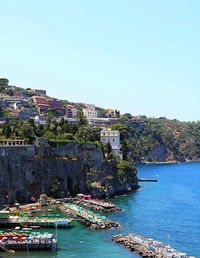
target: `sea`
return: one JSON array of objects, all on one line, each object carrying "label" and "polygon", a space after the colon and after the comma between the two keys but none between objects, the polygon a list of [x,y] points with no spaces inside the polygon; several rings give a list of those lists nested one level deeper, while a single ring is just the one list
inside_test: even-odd
[{"label": "sea", "polygon": [[[18,257],[24,257],[35,258],[40,257],[63,258],[77,257],[84,258],[109,258],[140,257],[136,254],[132,253],[124,247],[112,242],[111,237],[116,234],[132,232],[158,240],[180,251],[196,257],[200,257],[200,163],[196,163],[169,164],[163,165],[141,165],[137,166],[138,174],[139,178],[157,179],[159,182],[144,182],[140,183],[140,189],[130,194],[112,199],[119,207],[123,208],[122,212],[113,213],[108,215],[111,219],[120,223],[122,228],[118,230],[114,230],[96,231],[88,228],[76,222],[71,229],[58,230],[57,233],[59,245],[58,253],[46,252],[18,253],[13,256]],[[12,257],[1,252],[0,257]],[[50,231],[56,234],[55,230]]]}]

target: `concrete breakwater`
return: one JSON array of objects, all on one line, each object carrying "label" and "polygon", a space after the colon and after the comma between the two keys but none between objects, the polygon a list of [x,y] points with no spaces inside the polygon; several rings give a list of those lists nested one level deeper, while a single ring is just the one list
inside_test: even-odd
[{"label": "concrete breakwater", "polygon": [[112,240],[117,243],[121,244],[132,251],[132,252],[136,252],[143,257],[164,258],[192,258],[192,256],[188,256],[187,254],[179,252],[168,245],[168,246],[165,245],[158,241],[154,240],[150,238],[143,237],[135,234],[123,234],[125,235],[119,234],[121,235],[117,235],[113,236]]},{"label": "concrete breakwater", "polygon": [[142,178],[138,178],[138,182],[158,182],[158,180],[156,179],[150,179]]},{"label": "concrete breakwater", "polygon": [[66,214],[73,216],[78,220],[87,226],[94,229],[111,229],[120,228],[120,225],[116,222],[109,220],[104,216],[100,216],[99,214],[96,214],[90,210],[88,210],[80,206],[74,204],[68,203],[63,204],[65,205],[60,205],[59,208],[60,211]]},{"label": "concrete breakwater", "polygon": [[79,205],[83,207],[88,209],[92,209],[96,211],[103,212],[114,212],[121,211],[123,210],[115,205],[115,204],[101,200],[93,199],[89,200],[85,199],[73,198],[66,198],[65,201],[74,204]]}]

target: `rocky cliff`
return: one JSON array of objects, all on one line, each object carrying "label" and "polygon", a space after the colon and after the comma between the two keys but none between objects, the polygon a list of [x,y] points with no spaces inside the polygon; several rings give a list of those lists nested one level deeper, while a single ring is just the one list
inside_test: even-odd
[{"label": "rocky cliff", "polygon": [[49,195],[52,189],[59,191],[59,197],[63,197],[67,195],[74,195],[78,193],[87,193],[97,197],[102,196],[112,196],[127,192],[138,187],[137,178],[135,169],[131,169],[125,172],[122,178],[117,172],[116,165],[105,160],[103,154],[101,147],[94,144],[84,144],[70,143],[63,145],[51,146],[44,140],[37,146],[32,146],[18,147],[14,146],[0,147],[0,205],[12,203],[16,201],[22,203],[29,202],[32,197],[38,198],[41,193],[44,192]]}]

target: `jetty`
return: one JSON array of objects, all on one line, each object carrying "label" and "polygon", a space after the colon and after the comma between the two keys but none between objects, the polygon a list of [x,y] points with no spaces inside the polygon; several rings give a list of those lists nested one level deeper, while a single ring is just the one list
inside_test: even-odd
[{"label": "jetty", "polygon": [[101,215],[97,214],[90,210],[84,208],[78,205],[70,203],[66,203],[64,204],[59,206],[59,210],[64,213],[69,214],[72,216],[74,216],[77,220],[81,222],[87,226],[94,229],[113,229],[120,228],[120,225],[116,222],[109,220],[104,216],[99,216]]},{"label": "jetty", "polygon": [[72,220],[70,219],[56,219],[50,218],[52,219],[40,218],[30,218],[15,216],[11,216],[7,219],[1,219],[0,222],[0,227],[3,228],[13,228],[17,226],[33,227],[50,228],[56,228],[54,227],[61,228],[65,228],[69,227]]},{"label": "jetty", "polygon": [[113,212],[122,211],[122,209],[118,207],[114,204],[110,202],[107,202],[103,200],[93,199],[75,198],[66,198],[65,201],[66,202],[74,204],[79,205],[87,209],[92,209],[96,211],[103,212]]},{"label": "jetty", "polygon": [[149,238],[134,234],[119,234],[121,235],[116,235],[112,237],[113,241],[122,245],[129,249],[133,252],[136,252],[143,257],[150,258],[192,258],[192,256],[188,256],[187,254],[180,252],[172,248],[171,246],[162,244],[161,242]]},{"label": "jetty", "polygon": [[158,182],[158,180],[156,179],[148,179],[144,178],[140,178],[139,177],[138,182]]}]

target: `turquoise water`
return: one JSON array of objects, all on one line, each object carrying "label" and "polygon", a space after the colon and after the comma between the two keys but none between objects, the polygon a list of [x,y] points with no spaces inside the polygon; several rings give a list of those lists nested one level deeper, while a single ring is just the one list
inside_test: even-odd
[{"label": "turquoise water", "polygon": [[[57,253],[43,253],[43,252],[27,254],[19,253],[14,257],[27,257],[31,258],[44,257],[58,258],[73,257],[89,258],[100,257],[110,258],[137,257],[124,248],[116,244],[111,242],[111,236],[120,232],[134,232],[148,236],[161,241],[191,255],[200,257],[200,244],[199,246],[200,233],[200,163],[192,163],[188,164],[160,165],[144,165],[138,167],[138,173],[139,177],[154,178],[158,179],[158,183],[140,183],[144,187],[132,194],[118,198],[114,198],[114,202],[126,210],[123,212],[108,215],[114,220],[118,221],[124,227],[120,230],[96,231],[88,229],[77,223],[71,230],[58,230],[59,250]],[[8,257],[4,253],[2,257]]]}]

